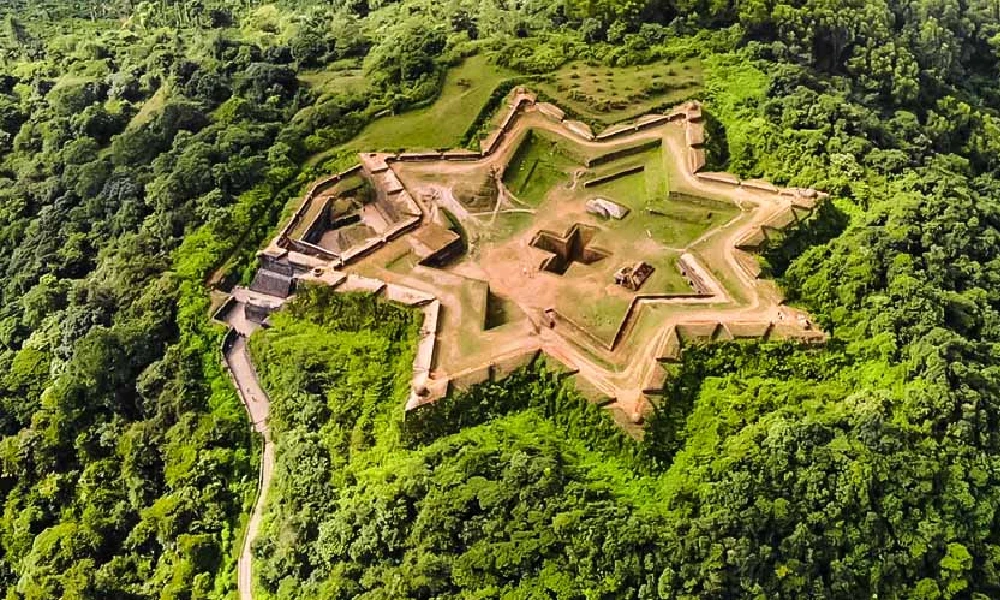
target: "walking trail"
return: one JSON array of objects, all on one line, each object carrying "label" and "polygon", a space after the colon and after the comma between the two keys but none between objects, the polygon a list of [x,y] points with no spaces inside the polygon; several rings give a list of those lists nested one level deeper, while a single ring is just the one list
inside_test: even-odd
[{"label": "walking trail", "polygon": [[[238,330],[238,334],[235,341],[225,354],[225,359],[230,369],[255,431],[262,435],[264,442],[259,475],[257,500],[245,533],[243,546],[238,562],[238,587],[240,600],[253,600],[252,558],[252,545],[258,534],[261,525],[267,493],[272,479],[275,459],[274,454],[274,446],[270,437],[267,421],[269,410],[269,398],[261,387],[250,359],[245,332]],[[242,314],[243,310],[235,310],[234,313]]]}]

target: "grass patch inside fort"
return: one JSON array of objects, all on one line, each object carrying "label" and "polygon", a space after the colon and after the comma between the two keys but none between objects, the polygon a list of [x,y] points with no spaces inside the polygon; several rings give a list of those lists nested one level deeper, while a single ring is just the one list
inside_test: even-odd
[{"label": "grass patch inside fort", "polygon": [[741,212],[734,204],[698,198],[696,202],[676,198],[672,193],[665,200],[658,203],[655,209],[643,209],[632,218],[609,224],[609,230],[615,236],[619,236],[632,240],[649,239],[671,248],[684,248],[692,244],[702,236],[726,224]]},{"label": "grass patch inside fort", "polygon": [[[671,248],[682,248],[691,244],[704,234],[727,223],[741,211],[730,201],[716,200],[670,190],[670,182],[664,149],[658,148],[603,165],[591,171],[588,180],[611,176],[611,180],[588,187],[578,186],[577,193],[586,198],[605,198],[628,208],[633,212],[624,220],[607,222],[608,233],[602,236],[602,244],[604,239],[621,237],[632,240],[643,238],[653,240]],[[641,167],[640,171],[628,172]]]},{"label": "grass patch inside fort", "polygon": [[564,301],[559,302],[556,308],[563,315],[606,344],[610,343],[623,320],[631,300],[624,294],[606,294],[594,296],[579,290],[567,294]]},{"label": "grass patch inside fort", "polygon": [[649,290],[649,294],[686,294],[693,293],[693,290],[681,273],[678,264],[680,252],[661,252],[649,257],[646,261],[656,269],[644,285],[644,290]]},{"label": "grass patch inside fort", "polygon": [[448,72],[440,96],[429,106],[381,118],[371,123],[349,145],[359,151],[369,151],[377,149],[397,150],[403,148],[410,150],[450,148],[459,146],[466,131],[470,127],[496,87],[514,74],[491,63],[485,55],[474,55]]},{"label": "grass patch inside fort", "polygon": [[[579,187],[587,193],[601,195],[633,210],[641,210],[655,206],[670,193],[670,179],[664,163],[664,149],[656,148],[634,156],[624,158],[598,167],[589,172],[587,177],[590,182],[605,177],[612,177],[608,181],[587,187]],[[629,172],[641,168],[641,170]]]},{"label": "grass patch inside fort", "polygon": [[518,200],[527,205],[536,207],[540,205],[550,190],[559,183],[567,181],[573,167],[580,164],[566,144],[552,136],[537,132],[528,131],[511,160],[507,165],[503,173],[503,183]]},{"label": "grass patch inside fort", "polygon": [[594,66],[581,62],[569,63],[554,73],[549,80],[538,84],[539,88],[562,105],[583,116],[600,124],[606,125],[633,118],[661,107],[679,102],[698,93],[703,83],[703,72],[700,60],[692,59],[684,61],[614,68]]}]

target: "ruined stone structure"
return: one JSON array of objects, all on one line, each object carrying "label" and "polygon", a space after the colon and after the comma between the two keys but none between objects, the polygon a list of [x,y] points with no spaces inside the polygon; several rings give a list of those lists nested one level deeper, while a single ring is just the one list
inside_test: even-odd
[{"label": "ruined stone structure", "polygon": [[576,223],[563,236],[547,231],[538,231],[530,245],[544,251],[549,254],[543,261],[541,265],[541,270],[560,274],[565,272],[573,262],[589,264],[602,260],[609,255],[608,251],[590,245],[595,232],[593,229]]},{"label": "ruined stone structure", "polygon": [[259,268],[249,288],[252,290],[259,293],[280,298],[287,298],[291,293],[293,285],[292,273],[285,273],[267,268]]},{"label": "ruined stone structure", "polygon": [[[424,313],[407,410],[430,404],[450,391],[505,375],[535,359],[541,351],[611,398],[608,407],[626,417],[623,423],[640,421],[665,376],[660,364],[677,358],[684,344],[742,337],[790,337],[812,343],[825,339],[805,317],[792,315],[767,287],[767,299],[741,309],[727,289],[688,252],[681,256],[677,266],[693,288],[686,293],[644,294],[639,290],[652,273],[651,265],[635,264],[622,273],[621,284],[635,292],[610,343],[553,308],[525,313],[527,325],[509,331],[487,332],[483,322],[470,335],[488,340],[482,350],[461,354],[458,368],[440,358],[439,341],[445,328],[471,308],[451,287],[429,285],[409,274],[377,269],[378,279],[354,272],[368,268],[370,257],[395,255],[403,248],[417,259],[412,273],[447,265],[466,251],[462,237],[448,226],[442,212],[464,213],[449,190],[414,196],[396,171],[398,166],[438,162],[443,165],[486,164],[495,170],[509,154],[520,128],[539,127],[588,145],[637,143],[590,159],[590,163],[607,162],[660,144],[676,161],[687,185],[714,195],[738,197],[741,207],[763,202],[776,208],[758,218],[750,218],[719,251],[743,293],[761,296],[757,270],[743,250],[756,250],[767,240],[767,228],[779,229],[795,221],[794,209],[810,210],[823,196],[814,190],[782,189],[762,181],[742,181],[731,174],[703,173],[705,132],[700,103],[688,102],[663,115],[648,115],[595,136],[587,124],[566,120],[560,109],[537,101],[534,95],[520,88],[514,91],[501,124],[483,143],[481,152],[461,151],[439,153],[361,154],[359,166],[316,183],[281,232],[260,255],[260,269],[249,290],[236,289],[233,295],[243,311],[227,311],[259,323],[284,302],[298,282],[329,285],[338,290],[380,294],[388,300],[415,307]],[[608,252],[592,245],[593,232],[576,223],[563,234],[538,230],[525,250],[541,257],[537,272],[558,275],[576,263],[587,264],[607,258]],[[340,181],[358,176],[370,183],[375,196],[354,212],[334,212],[330,192]],[[668,319],[654,332],[635,326],[644,307],[660,307],[674,304],[699,308]],[[606,199],[592,198],[586,208],[613,220],[627,217],[627,209]],[[495,203],[509,202],[499,180]],[[611,178],[638,171],[641,167],[610,174]],[[625,345],[624,339],[644,335]],[[728,312],[714,307],[732,305]],[[606,364],[624,365],[609,370]],[[459,282],[463,276],[448,275]]]},{"label": "ruined stone structure", "polygon": [[625,218],[630,213],[629,209],[605,198],[594,198],[587,201],[586,206],[587,211],[591,213],[607,219],[613,219],[620,220]]},{"label": "ruined stone structure", "polygon": [[655,269],[647,263],[641,261],[633,265],[628,265],[621,267],[614,275],[615,283],[632,291],[639,291],[643,284],[653,273]]}]

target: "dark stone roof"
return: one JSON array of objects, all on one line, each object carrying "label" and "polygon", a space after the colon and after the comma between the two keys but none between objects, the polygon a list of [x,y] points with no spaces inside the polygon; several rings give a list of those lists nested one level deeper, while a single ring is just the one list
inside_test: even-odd
[{"label": "dark stone roof", "polygon": [[289,296],[291,292],[293,282],[292,277],[266,269],[258,269],[250,286],[251,290],[260,293],[278,297],[285,298]]},{"label": "dark stone roof", "polygon": [[294,268],[292,264],[285,260],[281,260],[263,253],[260,257],[261,268],[284,276],[291,277],[294,275]]},{"label": "dark stone roof", "polygon": [[258,305],[256,304],[248,303],[244,305],[244,317],[249,321],[263,324],[271,313],[275,310],[273,307]]}]

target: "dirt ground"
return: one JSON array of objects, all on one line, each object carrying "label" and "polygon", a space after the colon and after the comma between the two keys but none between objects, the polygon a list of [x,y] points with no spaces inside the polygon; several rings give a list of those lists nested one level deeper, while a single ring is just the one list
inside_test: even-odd
[{"label": "dirt ground", "polygon": [[[463,236],[464,253],[440,269],[420,265],[413,230],[346,264],[327,267],[426,292],[441,301],[441,314],[431,376],[440,381],[480,370],[501,357],[539,349],[576,371],[594,387],[615,400],[613,408],[637,421],[650,406],[643,390],[658,377],[664,347],[677,326],[693,323],[743,322],[792,324],[809,322],[784,307],[778,287],[756,277],[755,260],[735,245],[791,208],[794,196],[702,179],[691,171],[684,118],[675,119],[604,141],[587,138],[528,102],[513,119],[513,125],[494,151],[477,160],[446,160],[434,157],[385,163],[385,155],[361,154],[368,175],[388,165],[422,213],[420,228],[428,224],[452,228]],[[622,165],[645,160],[647,179],[655,183],[656,193],[670,194],[667,211],[685,198],[708,199],[708,209],[684,205],[684,234],[665,240],[664,216],[647,213],[643,199],[628,196],[635,182],[614,188],[632,211],[620,222],[586,213],[585,202],[599,193],[582,182],[618,169],[614,160],[595,169],[586,167],[589,160],[612,151],[646,145],[658,143],[650,156],[631,155]],[[570,164],[536,206],[521,201],[504,186],[501,176],[527,134],[533,131],[569,149]],[[602,260],[588,264],[573,261],[563,274],[543,270],[542,264],[553,255],[531,244],[540,230],[562,237],[577,223],[598,230],[590,242],[608,255]],[[638,294],[614,284],[613,273],[620,267],[644,260],[657,269]],[[682,255],[708,285],[696,293],[680,273],[677,261]],[[324,264],[315,257],[302,256],[302,263],[312,268]],[[510,307],[496,313],[490,306]]]},{"label": "dirt ground", "polygon": [[[476,161],[433,160],[391,163],[405,188],[418,199],[427,221],[445,223],[441,211],[447,211],[460,222],[469,244],[465,255],[444,269],[389,267],[407,263],[399,258],[408,252],[405,236],[345,269],[433,293],[441,300],[444,313],[434,371],[435,377],[448,377],[489,363],[500,354],[539,348],[573,368],[633,417],[646,408],[642,388],[658,366],[659,347],[677,324],[702,321],[777,321],[784,308],[778,288],[746,271],[746,255],[734,246],[739,239],[789,207],[791,201],[783,196],[700,179],[687,168],[684,121],[674,121],[618,138],[612,143],[585,140],[551,119],[531,109],[519,115],[513,129],[493,154]],[[705,229],[693,242],[674,248],[650,237],[619,235],[616,224],[587,213],[584,204],[593,195],[579,183],[587,168],[573,167],[537,208],[530,208],[502,189],[492,207],[466,206],[461,196],[503,170],[531,128],[565,140],[581,159],[661,139],[669,190],[731,204],[735,216],[723,224]],[[561,235],[577,222],[601,229],[600,244],[611,256],[591,265],[573,263],[564,275],[544,271],[539,267],[550,254],[531,245],[532,238],[542,229]],[[614,284],[611,276],[618,267],[644,259],[674,273],[635,294]],[[656,298],[658,294],[693,293],[676,270],[676,258],[689,253],[718,294],[708,298]],[[485,289],[521,309],[505,324],[485,330]],[[649,307],[660,306],[658,328],[637,328],[623,321],[633,300],[638,307],[629,314],[632,320]],[[549,326],[548,309],[555,309],[583,327]],[[642,232],[642,219],[652,217],[635,209],[627,218]],[[617,345],[610,345],[620,325],[627,332]]]},{"label": "dirt ground", "polygon": [[[274,447],[270,437],[267,421],[269,413],[269,398],[259,384],[256,373],[250,359],[246,337],[241,333],[225,354],[225,359],[241,397],[249,414],[254,429],[263,436],[264,443],[259,478],[257,500],[247,526],[242,549],[238,561],[238,585],[240,600],[252,600],[252,543],[256,538],[262,522],[265,503],[272,478],[275,460]],[[232,324],[239,331],[247,327],[246,322],[241,320]],[[242,306],[238,306],[232,315],[242,315]]]}]

